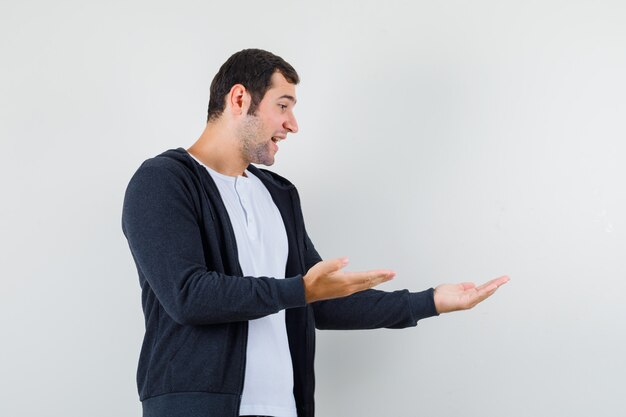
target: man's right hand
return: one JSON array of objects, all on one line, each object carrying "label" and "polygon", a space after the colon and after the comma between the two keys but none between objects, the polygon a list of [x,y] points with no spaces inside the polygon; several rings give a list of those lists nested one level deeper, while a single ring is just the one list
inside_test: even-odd
[{"label": "man's right hand", "polygon": [[388,270],[375,270],[364,272],[344,272],[340,270],[348,264],[348,258],[340,258],[336,259],[321,261],[311,267],[303,278],[305,291],[306,302],[311,303],[317,301],[343,297],[368,289],[390,280],[395,276],[395,272]]}]

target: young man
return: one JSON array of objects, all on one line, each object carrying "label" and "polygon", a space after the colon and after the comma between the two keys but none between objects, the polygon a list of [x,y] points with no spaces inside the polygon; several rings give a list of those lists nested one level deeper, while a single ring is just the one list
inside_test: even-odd
[{"label": "young man", "polygon": [[315,329],[339,329],[402,328],[416,325],[418,320],[450,311],[471,308],[495,292],[509,278],[501,277],[476,288],[473,284],[443,285],[413,294],[405,290],[385,293],[371,288],[394,277],[393,271],[343,272],[348,261],[344,258],[322,261],[306,232],[297,191],[289,181],[272,172],[256,168],[253,164],[272,165],[281,141],[299,129],[293,111],[297,101],[295,86],[300,80],[294,68],[278,56],[262,50],[250,49],[237,52],[226,61],[212,81],[207,124],[202,136],[188,149],[170,150],[143,163],[129,183],[124,203],[122,225],[138,270],[146,330],[138,368],[137,381],[145,417],[194,417],[256,415],[279,417],[313,417]]}]

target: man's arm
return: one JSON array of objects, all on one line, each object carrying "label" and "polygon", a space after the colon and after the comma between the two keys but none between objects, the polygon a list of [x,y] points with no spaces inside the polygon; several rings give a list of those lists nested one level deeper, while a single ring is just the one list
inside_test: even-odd
[{"label": "man's arm", "polygon": [[216,242],[203,242],[200,226],[200,216],[192,191],[193,184],[165,166],[144,165],[135,174],[128,185],[123,206],[122,225],[139,272],[143,276],[165,310],[174,320],[182,324],[209,324],[254,319],[273,313],[285,308],[303,306],[305,301],[301,277],[281,280],[265,277],[254,278],[229,276],[209,269],[205,261],[206,246],[211,246],[211,256],[219,256],[220,252]]},{"label": "man's arm", "polygon": [[[343,298],[312,302],[317,328],[341,330],[385,328],[402,328],[415,326],[420,319],[438,315],[444,313],[472,308],[476,305],[495,293],[498,287],[509,281],[507,275],[490,281],[478,287],[472,283],[452,284],[445,284],[419,292],[411,292],[404,290],[389,292],[370,290],[359,292]],[[322,261],[309,237],[305,235],[307,251],[305,258],[309,271],[305,276],[305,289],[307,277],[314,270],[329,261]]]},{"label": "man's arm", "polygon": [[[192,189],[194,185],[164,166],[147,165],[140,168],[130,181],[125,196],[122,219],[122,225],[139,273],[146,281],[167,313],[176,321],[182,324],[207,324],[251,320],[278,312],[283,309],[304,306],[306,302],[304,283],[301,275],[281,280],[269,277],[252,277],[230,276],[208,268],[205,259],[205,249],[212,256],[219,256],[219,249],[216,242],[204,242],[200,230],[198,201],[194,201]],[[364,282],[375,283],[393,277],[388,271],[370,271],[340,278],[333,289],[324,293],[329,296],[338,296],[366,288]],[[311,287],[314,292],[321,292],[317,288],[326,281],[322,278]]]},{"label": "man's arm", "polygon": [[445,284],[420,292],[411,292],[404,290],[389,292],[374,290],[363,291],[341,299],[313,303],[317,328],[338,330],[388,328],[402,328],[415,326],[419,320],[449,312],[470,309],[494,294],[498,287],[509,281],[507,275],[490,281],[478,287],[472,283],[452,284]]}]

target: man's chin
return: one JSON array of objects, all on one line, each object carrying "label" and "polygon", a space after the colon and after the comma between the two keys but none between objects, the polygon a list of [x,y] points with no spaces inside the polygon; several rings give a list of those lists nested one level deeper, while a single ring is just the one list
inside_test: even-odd
[{"label": "man's chin", "polygon": [[260,158],[256,160],[254,160],[251,162],[258,165],[271,166],[275,163],[275,158],[273,157],[266,157],[264,158]]}]

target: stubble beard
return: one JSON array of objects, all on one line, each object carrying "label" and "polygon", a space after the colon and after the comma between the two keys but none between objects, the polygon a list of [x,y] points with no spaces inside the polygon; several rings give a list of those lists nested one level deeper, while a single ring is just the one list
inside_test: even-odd
[{"label": "stubble beard", "polygon": [[241,147],[242,156],[247,163],[255,163],[269,166],[274,163],[274,158],[269,149],[269,145],[270,137],[266,141],[262,136],[263,128],[263,124],[260,118],[256,116],[248,114],[239,129],[238,134],[242,146]]}]

